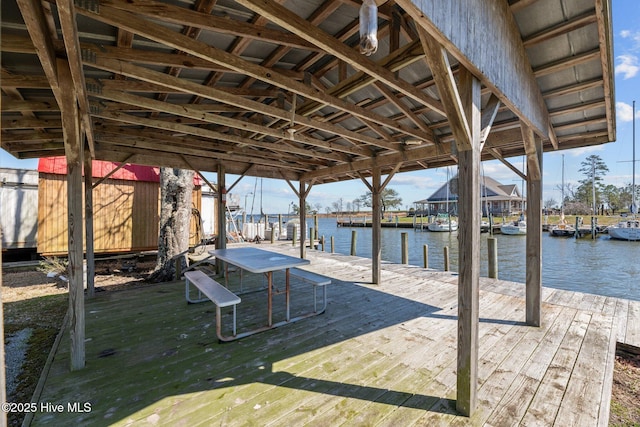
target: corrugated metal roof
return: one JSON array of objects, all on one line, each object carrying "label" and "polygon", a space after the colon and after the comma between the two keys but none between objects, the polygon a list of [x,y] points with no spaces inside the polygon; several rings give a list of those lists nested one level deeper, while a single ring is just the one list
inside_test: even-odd
[{"label": "corrugated metal roof", "polygon": [[[71,84],[78,92],[79,106],[86,99],[92,155],[101,160],[214,171],[222,164],[228,173],[320,182],[351,179],[361,173],[367,176],[375,163],[385,174],[400,164],[399,171],[447,166],[457,161],[449,119],[443,114],[438,93],[412,16],[400,6],[410,3],[378,1],[378,51],[368,58],[357,54],[359,3],[339,0],[274,1],[261,4],[226,0],[170,1],[135,0],[92,1],[72,6],[76,29],[64,27],[70,16],[54,3],[24,3],[21,10],[16,0],[2,1],[2,147],[21,159],[65,155],[57,88],[45,70],[61,65],[81,70],[86,85]],[[553,129],[543,147],[545,151],[605,143],[615,139],[610,0],[511,0],[510,5],[525,51]],[[481,155],[483,160],[524,155],[519,116],[503,102]],[[447,56],[454,75],[462,65],[451,51]],[[483,87],[483,105],[490,101],[491,89]],[[258,7],[272,8],[273,13],[261,12]],[[81,64],[72,62],[78,53]]]}]

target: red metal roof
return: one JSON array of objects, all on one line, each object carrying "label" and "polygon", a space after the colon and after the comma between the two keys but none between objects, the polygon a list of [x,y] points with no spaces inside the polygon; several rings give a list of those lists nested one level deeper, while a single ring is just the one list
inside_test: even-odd
[{"label": "red metal roof", "polygon": [[[160,168],[133,164],[126,164],[108,178],[115,179],[150,182],[160,182]],[[65,175],[67,174],[67,168],[66,159],[63,155],[58,157],[40,158],[38,165],[38,172]],[[119,163],[113,162],[93,160],[92,165],[92,175],[95,179],[104,177],[119,166]],[[202,185],[202,179],[196,174],[194,177],[194,185]]]}]

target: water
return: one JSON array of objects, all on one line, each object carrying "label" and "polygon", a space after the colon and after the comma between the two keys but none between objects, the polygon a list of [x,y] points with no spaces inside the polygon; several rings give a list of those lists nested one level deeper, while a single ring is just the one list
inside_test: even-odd
[{"label": "water", "polygon": [[[597,240],[551,237],[547,233],[543,233],[542,242],[542,278],[543,286],[548,287],[629,299],[640,300],[640,243],[611,240],[608,236],[600,236]],[[443,252],[444,245],[449,247],[450,267],[451,271],[458,271],[458,247],[457,234],[424,232],[398,228],[382,228],[382,260],[401,263],[401,232],[406,232],[408,236],[409,252],[409,264],[423,266],[423,246],[428,244],[429,260],[429,267],[440,270],[444,269]],[[525,283],[525,236],[508,236],[496,234],[498,250],[498,279]],[[329,240],[333,235],[335,243],[335,252],[350,255],[352,230],[357,230],[356,253],[359,256],[371,258],[371,246],[372,232],[371,228],[359,228],[337,227],[335,218],[319,218],[319,235],[324,235],[327,241],[326,250],[330,251]],[[488,277],[487,244],[488,233],[482,233],[481,238],[481,276]],[[307,225],[312,225],[313,221],[307,221]]]}]

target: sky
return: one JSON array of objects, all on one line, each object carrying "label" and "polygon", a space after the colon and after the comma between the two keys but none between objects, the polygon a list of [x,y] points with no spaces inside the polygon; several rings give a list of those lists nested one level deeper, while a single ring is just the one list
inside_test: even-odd
[{"label": "sky", "polygon": [[[640,119],[640,0],[612,0],[614,48],[616,129],[617,142],[584,148],[543,153],[543,202],[552,199],[561,201],[562,163],[564,155],[564,167],[565,183],[576,186],[583,177],[579,171],[581,162],[592,154],[600,156],[610,170],[604,178],[604,183],[620,187],[632,182],[632,162],[633,123],[632,102],[636,101],[636,119]],[[248,213],[288,213],[292,203],[298,204],[298,200],[286,181],[245,177],[234,188],[232,193]],[[393,177],[387,187],[396,191],[402,199],[402,209],[410,209],[415,201],[427,198],[446,182],[448,174],[455,173],[454,169],[439,168],[413,172],[399,173]],[[368,188],[359,179],[339,183],[316,185],[311,189],[307,201],[312,207],[321,206],[321,212],[342,198],[344,206],[367,192]],[[482,172],[504,184],[515,184],[522,188],[522,180],[502,163],[495,160],[482,163]],[[28,169],[37,169],[37,160],[19,160],[0,148],[0,167]],[[509,158],[510,162],[522,170],[522,158]],[[230,174],[227,178],[228,185],[236,181],[237,177]],[[204,174],[211,182],[215,182],[215,174]],[[640,126],[636,121],[636,129]]]}]

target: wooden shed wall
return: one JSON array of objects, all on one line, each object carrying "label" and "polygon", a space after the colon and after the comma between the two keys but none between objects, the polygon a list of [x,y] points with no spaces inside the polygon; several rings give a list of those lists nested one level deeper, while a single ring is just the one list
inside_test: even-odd
[{"label": "wooden shed wall", "polygon": [[[160,197],[159,183],[136,181],[107,179],[93,189],[94,227],[94,243],[95,253],[111,253],[150,250],[157,250],[159,227]],[[39,180],[38,219],[38,252],[43,255],[61,255],[67,253],[67,189],[66,176],[62,175],[41,173]],[[197,209],[201,209],[201,188],[196,186],[193,193],[193,204]],[[196,224],[192,218],[191,227],[191,245],[196,244]]]}]

